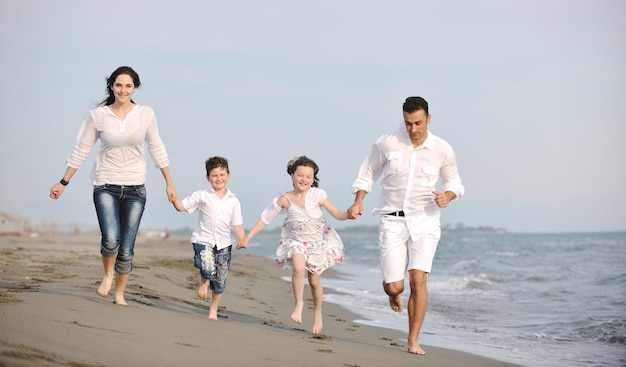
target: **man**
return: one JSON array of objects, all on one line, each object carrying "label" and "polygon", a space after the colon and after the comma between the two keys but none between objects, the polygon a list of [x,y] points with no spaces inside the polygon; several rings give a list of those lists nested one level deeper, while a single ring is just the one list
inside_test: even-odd
[{"label": "man", "polygon": [[[420,97],[408,97],[403,104],[404,126],[393,133],[379,137],[361,166],[352,188],[355,198],[353,205],[348,210],[348,215],[352,219],[363,213],[363,198],[371,191],[376,180],[381,177],[382,192],[372,212],[380,215],[379,232],[379,242],[384,289],[389,298],[390,307],[397,312],[401,312],[403,308],[401,297],[404,287],[405,273],[409,272],[410,295],[408,303],[409,331],[408,340],[408,352],[421,355],[425,354],[418,341],[419,333],[423,323],[428,303],[427,279],[440,237],[440,208],[445,208],[451,200],[463,196],[464,190],[457,168],[455,154],[449,143],[427,131],[431,116],[428,111],[428,102]],[[435,186],[441,177],[443,192],[437,191]]]}]

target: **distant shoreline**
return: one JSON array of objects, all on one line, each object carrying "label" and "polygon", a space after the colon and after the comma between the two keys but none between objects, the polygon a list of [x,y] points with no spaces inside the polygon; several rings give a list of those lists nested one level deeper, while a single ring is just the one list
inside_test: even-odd
[{"label": "distant shoreline", "polygon": [[[466,227],[461,225],[453,228],[449,226],[442,226],[442,233],[449,233],[447,232],[456,233],[509,233],[505,228],[501,228],[488,226]],[[348,226],[341,228],[335,228],[340,233],[378,233],[378,226],[374,225],[358,225],[356,226]],[[191,235],[193,229],[188,227],[172,230],[171,233],[178,236]],[[264,233],[281,233],[281,226],[269,229],[264,229]],[[247,227],[245,231],[250,231]]]}]

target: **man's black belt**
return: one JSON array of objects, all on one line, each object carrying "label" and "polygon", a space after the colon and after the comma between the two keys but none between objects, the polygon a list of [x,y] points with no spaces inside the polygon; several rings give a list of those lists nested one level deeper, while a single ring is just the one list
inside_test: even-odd
[{"label": "man's black belt", "polygon": [[398,212],[387,213],[383,215],[386,215],[391,216],[395,216],[404,217],[405,215],[404,211],[396,211]]}]

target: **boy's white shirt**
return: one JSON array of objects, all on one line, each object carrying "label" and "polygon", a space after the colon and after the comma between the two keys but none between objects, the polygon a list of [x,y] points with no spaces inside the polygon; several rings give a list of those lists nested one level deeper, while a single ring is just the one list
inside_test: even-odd
[{"label": "boy's white shirt", "polygon": [[192,234],[190,242],[214,246],[219,250],[228,246],[232,245],[233,240],[231,234],[231,226],[242,225],[243,221],[240,202],[234,193],[227,189],[226,195],[220,199],[216,192],[211,188],[204,190],[199,190],[195,192],[181,201],[186,211],[191,214],[198,210],[198,223]]}]

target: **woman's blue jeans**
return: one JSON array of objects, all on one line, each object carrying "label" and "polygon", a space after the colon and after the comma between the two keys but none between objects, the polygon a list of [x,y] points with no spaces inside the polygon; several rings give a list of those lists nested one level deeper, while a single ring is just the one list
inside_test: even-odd
[{"label": "woman's blue jeans", "polygon": [[144,184],[127,186],[105,184],[94,186],[93,197],[101,233],[101,253],[103,257],[109,258],[117,255],[115,265],[115,272],[122,274],[128,274],[132,271],[134,252],[134,245],[139,228],[146,201],[146,192]]}]

